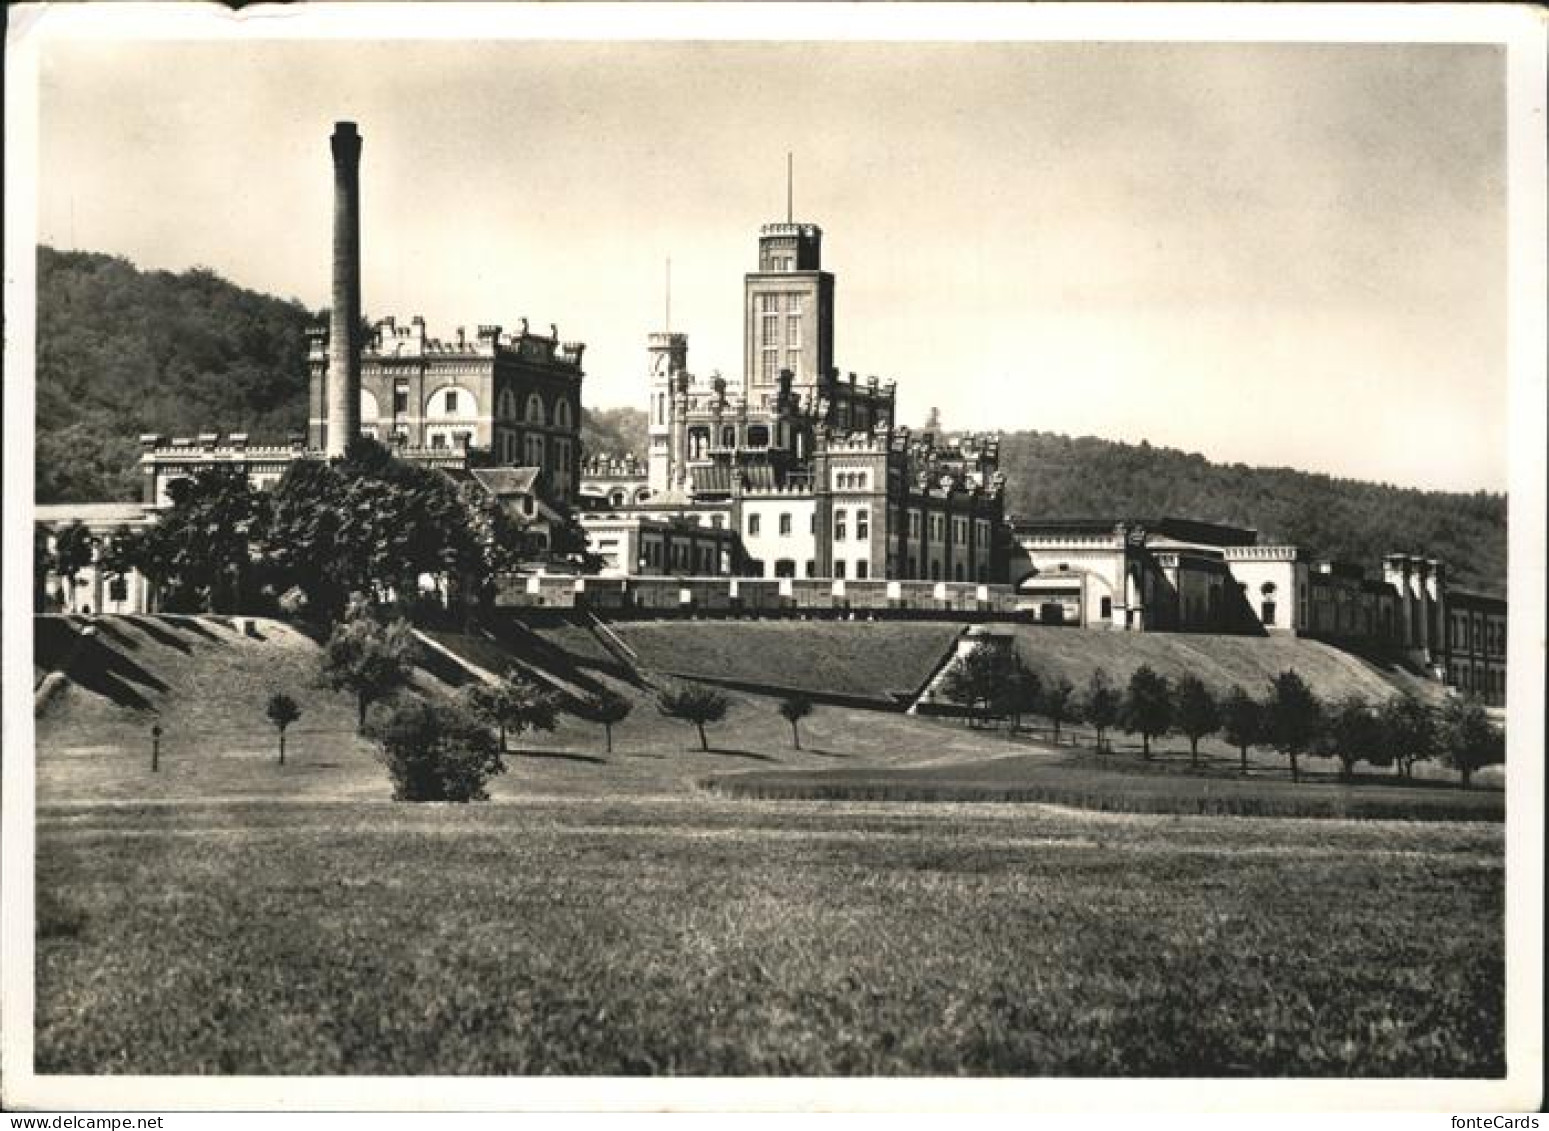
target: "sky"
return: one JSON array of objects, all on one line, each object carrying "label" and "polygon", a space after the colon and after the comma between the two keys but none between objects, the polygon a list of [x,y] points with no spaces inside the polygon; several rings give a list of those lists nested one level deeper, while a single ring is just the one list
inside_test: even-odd
[{"label": "sky", "polygon": [[666,260],[671,259],[671,328],[689,334],[691,369],[740,377],[742,275],[754,267],[758,226],[786,217],[786,153],[794,155],[794,218],[824,228],[824,267],[836,274],[836,365],[898,382],[901,419],[918,424],[935,405],[949,428],[1033,429],[1182,448],[1219,461],[1295,467],[1425,488],[1505,490],[1507,479],[1507,268],[1505,52],[1494,45],[1350,44],[715,42],[53,42],[41,54],[39,240],[55,247],[111,252],[150,269],[206,266],[242,285],[324,307],[329,289],[332,122],[354,119],[362,132],[363,306],[372,317],[423,315],[434,334],[521,319],[586,343],[588,406],[645,405],[646,334],[666,327]]}]

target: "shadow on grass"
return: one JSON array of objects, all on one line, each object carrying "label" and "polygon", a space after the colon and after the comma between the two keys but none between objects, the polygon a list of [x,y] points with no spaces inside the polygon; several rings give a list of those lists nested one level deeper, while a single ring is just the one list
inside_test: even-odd
[{"label": "shadow on grass", "polygon": [[762,753],[732,748],[724,748],[711,745],[708,750],[699,752],[766,762],[778,763],[779,759]]},{"label": "shadow on grass", "polygon": [[607,758],[596,756],[569,752],[557,751],[524,750],[510,752],[506,756],[542,760],[557,760],[602,765],[608,764]]},{"label": "shadow on grass", "polygon": [[[165,626],[197,635],[211,641],[220,642],[221,638],[197,617],[172,617],[162,616],[159,621]],[[222,622],[233,631],[237,631],[229,619],[222,617]]]},{"label": "shadow on grass", "polygon": [[420,646],[416,660],[416,666],[445,684],[455,688],[461,688],[475,682],[476,678],[461,664],[436,649]]},{"label": "shadow on grass", "polygon": [[142,666],[94,638],[84,638],[78,651],[69,657],[63,672],[73,682],[84,689],[103,696],[118,705],[137,710],[151,710],[152,704],[135,684],[160,692],[169,691],[169,685]]},{"label": "shadow on grass", "polygon": [[157,623],[156,619],[148,616],[135,616],[126,619],[147,636],[165,646],[173,648],[187,655],[192,653],[192,645],[162,625]]},{"label": "shadow on grass", "polygon": [[122,648],[133,651],[138,650],[142,643],[131,634],[124,632],[122,628],[109,618],[102,618],[95,623],[95,628],[99,636]]}]

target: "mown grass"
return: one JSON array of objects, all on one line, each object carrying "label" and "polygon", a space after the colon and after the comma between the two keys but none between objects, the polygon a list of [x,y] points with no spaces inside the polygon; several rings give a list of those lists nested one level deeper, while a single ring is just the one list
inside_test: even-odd
[{"label": "mown grass", "polygon": [[616,622],[610,627],[635,650],[641,667],[680,676],[728,680],[777,689],[796,689],[849,696],[889,704],[910,700],[923,686],[963,629],[964,624],[935,622],[751,621],[706,621]]},{"label": "mown grass", "polygon": [[727,796],[772,799],[915,801],[1042,802],[1108,812],[1363,819],[1402,819],[1436,821],[1504,821],[1504,794],[1499,791],[1396,787],[1383,783],[1302,782],[1195,775],[1140,766],[1090,754],[1061,759],[1035,754],[928,766],[848,767],[731,773],[705,778],[704,786]]},{"label": "mown grass", "polygon": [[1499,827],[1123,817],[1027,807],[734,802],[693,795],[611,801],[579,799],[448,807],[316,803],[105,807],[42,815],[38,884],[56,902],[38,942],[37,1070],[46,1073],[442,1073],[1497,1076],[1503,1071],[1502,871]]}]

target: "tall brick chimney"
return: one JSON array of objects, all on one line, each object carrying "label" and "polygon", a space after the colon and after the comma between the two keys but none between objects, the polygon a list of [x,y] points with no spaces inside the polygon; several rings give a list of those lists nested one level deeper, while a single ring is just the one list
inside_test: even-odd
[{"label": "tall brick chimney", "polygon": [[330,457],[343,455],[348,442],[360,433],[360,330],[359,163],[362,141],[354,122],[337,122],[331,140],[334,169],[334,211],[332,299],[330,320],[325,452]]}]

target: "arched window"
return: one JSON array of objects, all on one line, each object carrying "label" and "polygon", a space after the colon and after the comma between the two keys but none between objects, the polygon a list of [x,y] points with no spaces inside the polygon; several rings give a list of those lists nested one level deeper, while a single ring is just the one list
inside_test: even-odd
[{"label": "arched window", "polygon": [[723,426],[721,434],[721,446],[724,448],[735,448],[736,442],[736,431],[734,426]]},{"label": "arched window", "polygon": [[524,421],[530,425],[543,426],[547,422],[542,401],[537,393],[530,393],[527,399]]},{"label": "arched window", "polygon": [[444,386],[431,394],[427,402],[426,416],[431,417],[448,417],[463,418],[476,417],[479,413],[476,399],[471,391],[453,386]]},{"label": "arched window", "polygon": [[554,425],[561,429],[568,429],[572,427],[572,416],[569,402],[566,398],[562,397],[556,401],[554,409]]},{"label": "arched window", "polygon": [[500,419],[513,421],[517,419],[517,398],[513,389],[507,387],[501,391],[497,404],[497,415]]}]

